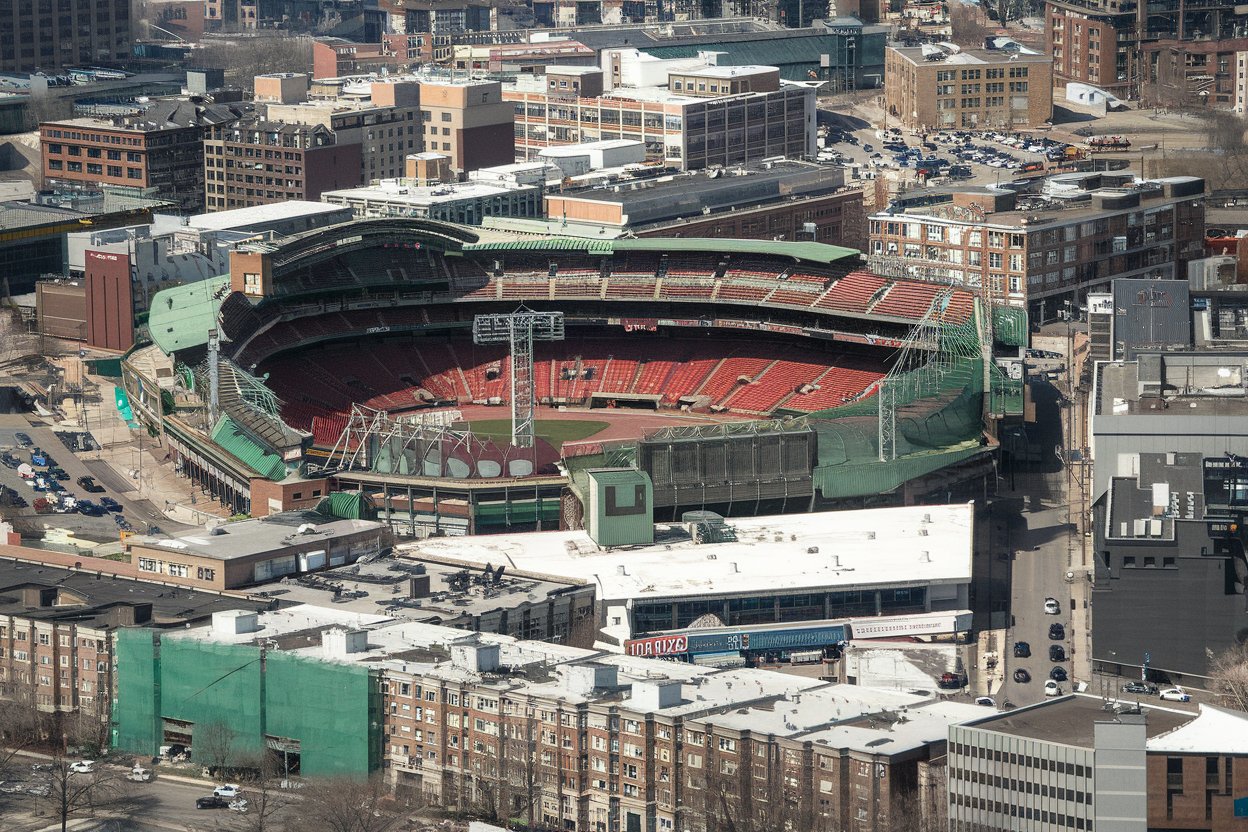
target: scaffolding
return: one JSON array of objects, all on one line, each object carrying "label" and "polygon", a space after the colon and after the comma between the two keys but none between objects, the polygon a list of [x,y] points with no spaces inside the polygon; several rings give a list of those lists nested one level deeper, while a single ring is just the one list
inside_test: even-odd
[{"label": "scaffolding", "polygon": [[375,470],[379,456],[384,451],[393,456],[402,456],[415,450],[418,445],[429,446],[450,438],[456,445],[465,443],[469,434],[466,430],[455,430],[453,426],[463,422],[463,414],[457,410],[437,411],[393,417],[388,412],[354,404],[346,425],[328,456],[322,473],[356,470]]},{"label": "scaffolding", "polygon": [[517,447],[532,448],[535,440],[533,417],[535,401],[532,381],[533,375],[533,345],[535,341],[559,341],[564,339],[564,320],[562,312],[534,312],[522,306],[513,313],[476,315],[473,321],[473,337],[476,344],[505,343],[509,345],[510,365],[512,428],[511,443]]}]

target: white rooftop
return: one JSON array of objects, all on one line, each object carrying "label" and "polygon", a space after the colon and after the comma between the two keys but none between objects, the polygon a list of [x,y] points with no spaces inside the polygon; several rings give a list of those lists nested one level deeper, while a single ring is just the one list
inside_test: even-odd
[{"label": "white rooftop", "polygon": [[507,563],[509,570],[565,577],[595,583],[602,601],[748,593],[787,589],[926,584],[962,584],[970,581],[974,506],[970,504],[884,508],[728,520],[738,539],[734,542],[694,544],[681,524],[658,524],[655,544],[611,551],[599,549],[584,531],[530,533],[521,535],[432,538],[398,547],[404,555],[475,565]]},{"label": "white rooftop", "polygon": [[1185,754],[1230,755],[1248,753],[1248,714],[1200,703],[1198,717],[1168,732],[1147,740],[1147,749],[1151,752]]},{"label": "white rooftop", "polygon": [[310,201],[292,200],[270,204],[195,215],[187,218],[186,226],[202,230],[225,230],[250,227],[262,223],[342,211],[342,206]]},{"label": "white rooftop", "polygon": [[694,75],[718,78],[731,78],[773,72],[778,72],[778,68],[773,66],[757,65],[706,65],[695,69],[687,70],[671,70],[675,74],[685,73]]},{"label": "white rooftop", "polygon": [[[475,181],[440,184],[426,187],[417,186],[404,179],[383,179],[370,186],[323,192],[322,199],[329,201],[348,200],[352,201],[367,200],[391,203],[400,203],[414,207],[428,206],[438,203],[503,195],[523,187],[501,179],[489,184]],[[335,203],[334,208],[342,207]]]},{"label": "white rooftop", "polygon": [[543,148],[539,151],[539,157],[547,158],[580,156],[595,150],[609,150],[634,147],[643,145],[642,141],[630,139],[609,139],[568,145],[554,146]]}]

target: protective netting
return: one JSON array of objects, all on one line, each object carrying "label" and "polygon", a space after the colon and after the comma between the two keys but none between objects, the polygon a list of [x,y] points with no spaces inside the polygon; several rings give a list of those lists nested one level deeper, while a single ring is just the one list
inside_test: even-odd
[{"label": "protective netting", "polygon": [[[231,757],[240,763],[267,747],[298,748],[301,772],[308,776],[365,775],[380,765],[380,693],[376,676],[367,666],[319,660],[279,650],[178,637],[162,637],[154,630],[132,629],[119,631],[117,701],[114,713],[114,747],[147,755],[156,754],[169,728],[193,735],[215,726],[228,726]],[[316,646],[316,634],[308,634],[309,646]]]}]

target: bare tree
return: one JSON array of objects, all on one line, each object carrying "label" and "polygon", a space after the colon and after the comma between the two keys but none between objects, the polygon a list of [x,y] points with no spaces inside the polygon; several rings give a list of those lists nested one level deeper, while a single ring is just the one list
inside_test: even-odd
[{"label": "bare tree", "polygon": [[1220,704],[1241,711],[1248,711],[1248,645],[1241,645],[1210,656],[1209,673],[1211,681],[1210,689],[1217,694]]},{"label": "bare tree", "polygon": [[[45,714],[25,701],[5,699],[0,701],[0,780],[13,779],[22,765],[19,755],[46,740],[48,733],[48,721]],[[0,809],[13,798],[9,793],[0,793]]]},{"label": "bare tree", "polygon": [[395,811],[382,775],[375,775],[367,779],[355,779],[347,777],[336,777],[318,780],[312,783],[303,791],[293,824],[295,828],[314,829],[320,832],[386,832],[398,824],[401,816]]},{"label": "bare tree", "polygon": [[196,727],[193,738],[195,755],[209,770],[211,776],[226,777],[225,771],[234,761],[235,731],[223,721],[212,721]]},{"label": "bare tree", "polygon": [[263,751],[256,755],[238,759],[239,767],[252,772],[242,778],[243,796],[247,803],[247,808],[242,821],[243,828],[249,832],[280,832],[286,827],[286,822],[293,813],[291,809],[296,798],[282,787],[285,782],[283,767],[272,753]]},{"label": "bare tree", "polygon": [[136,797],[132,784],[123,777],[120,771],[96,766],[90,771],[76,770],[76,764],[58,753],[43,773],[46,777],[47,792],[43,799],[53,815],[59,820],[61,832],[66,832],[69,819],[86,815],[93,816],[100,812],[125,813],[134,807]]},{"label": "bare tree", "polygon": [[225,69],[227,82],[245,89],[252,89],[254,76],[276,72],[309,72],[312,67],[312,42],[310,38],[298,36],[270,36],[254,35],[206,42],[198,57],[201,66]]},{"label": "bare tree", "polygon": [[982,44],[986,38],[994,34],[994,30],[984,23],[982,7],[959,3],[955,3],[950,6],[949,13],[950,25],[955,42],[966,44]]}]

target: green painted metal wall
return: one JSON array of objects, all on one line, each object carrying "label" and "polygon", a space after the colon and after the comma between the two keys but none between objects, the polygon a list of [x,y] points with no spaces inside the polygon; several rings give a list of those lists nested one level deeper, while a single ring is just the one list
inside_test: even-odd
[{"label": "green painted metal wall", "polygon": [[162,719],[178,719],[201,725],[222,722],[234,731],[234,747],[239,754],[262,750],[266,735],[300,741],[302,773],[307,776],[365,775],[379,766],[381,757],[380,692],[376,676],[367,666],[320,661],[280,651],[263,651],[254,645],[233,645],[180,637],[161,637],[157,630],[123,630],[118,634],[117,689],[113,736],[116,749],[154,755],[162,743]]}]

